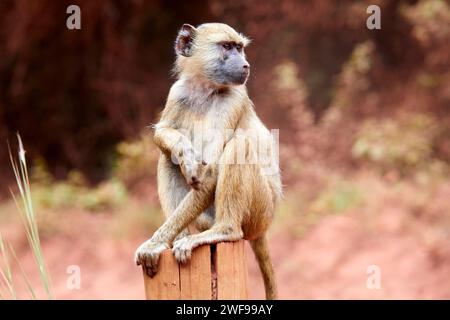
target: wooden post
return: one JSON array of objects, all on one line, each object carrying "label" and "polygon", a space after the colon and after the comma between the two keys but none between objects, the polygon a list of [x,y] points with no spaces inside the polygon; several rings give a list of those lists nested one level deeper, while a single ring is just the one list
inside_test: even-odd
[{"label": "wooden post", "polygon": [[159,272],[152,278],[148,277],[144,271],[144,280],[146,299],[153,300],[201,299],[205,300],[218,299],[222,300],[231,299],[248,299],[247,285],[248,283],[248,273],[244,250],[244,240],[235,242],[223,242],[216,245],[205,245],[194,249],[191,260],[188,263],[179,265],[176,261],[170,249],[163,252],[160,257]]}]

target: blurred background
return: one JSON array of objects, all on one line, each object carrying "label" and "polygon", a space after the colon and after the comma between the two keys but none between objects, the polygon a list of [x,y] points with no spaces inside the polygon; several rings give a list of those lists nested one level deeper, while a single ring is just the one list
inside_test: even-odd
[{"label": "blurred background", "polygon": [[[253,39],[246,52],[253,71],[247,86],[258,113],[269,129],[280,129],[280,157],[285,193],[269,235],[281,299],[371,299],[450,298],[450,2],[441,0],[379,1],[288,0],[268,1],[245,0],[229,1],[207,0],[182,1],[104,0],[92,1],[0,0],[0,232],[14,249],[32,285],[39,291],[39,277],[16,206],[9,191],[17,192],[7,146],[9,140],[13,154],[17,151],[16,132],[21,134],[27,154],[33,203],[37,214],[43,252],[52,280],[55,297],[65,299],[144,299],[141,270],[133,265],[134,249],[161,224],[163,219],[156,193],[155,171],[158,152],[147,126],[156,122],[173,79],[170,74],[175,55],[173,45],[179,27],[184,23],[224,22]],[[264,298],[262,279],[249,249],[250,298]],[[381,30],[366,29],[367,8],[372,3],[381,7]],[[66,9],[71,3],[81,7],[81,30],[68,30]],[[80,266],[82,288],[73,291],[67,288],[68,265]],[[381,273],[381,288],[373,290],[367,288],[368,268],[377,265]],[[27,298],[25,285],[17,275],[18,297]]]}]

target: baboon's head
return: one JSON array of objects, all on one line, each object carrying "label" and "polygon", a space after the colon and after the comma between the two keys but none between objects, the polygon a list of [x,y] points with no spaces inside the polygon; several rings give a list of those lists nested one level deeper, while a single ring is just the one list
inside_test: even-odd
[{"label": "baboon's head", "polygon": [[245,83],[250,73],[250,66],[245,57],[244,48],[250,42],[248,38],[238,33],[228,25],[219,23],[208,23],[200,25],[196,28],[188,24],[184,24],[180,30],[176,40],[175,48],[177,55],[176,70],[179,74],[191,76],[200,77],[218,86],[241,85]]}]

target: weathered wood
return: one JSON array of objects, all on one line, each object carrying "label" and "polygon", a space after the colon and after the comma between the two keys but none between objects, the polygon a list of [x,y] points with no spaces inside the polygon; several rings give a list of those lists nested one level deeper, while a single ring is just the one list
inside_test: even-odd
[{"label": "weathered wood", "polygon": [[180,270],[180,280],[181,286],[180,290],[181,294],[181,299],[194,300],[202,299],[205,300],[211,299],[211,261],[210,246],[201,246],[193,251],[193,256],[187,264],[179,266]]},{"label": "weathered wood", "polygon": [[144,272],[145,295],[148,300],[173,300],[180,299],[180,289],[179,268],[178,264],[170,250],[165,250],[161,255],[159,259],[159,271],[152,279]]},{"label": "weathered wood", "polygon": [[218,300],[243,299],[248,299],[247,286],[247,273],[248,273],[244,251],[244,241],[237,241],[239,242],[225,243],[221,243],[217,244],[216,261],[218,296]]},{"label": "weathered wood", "polygon": [[[179,265],[174,258],[171,250],[166,250],[161,254],[159,270],[155,277],[151,278],[144,273],[144,277],[145,293],[148,300],[188,299],[248,299],[247,289],[248,274],[244,250],[244,241],[233,242],[221,243],[211,246],[207,245],[196,248],[193,252],[191,260],[187,264]],[[214,253],[211,253],[211,247],[215,248]]]}]

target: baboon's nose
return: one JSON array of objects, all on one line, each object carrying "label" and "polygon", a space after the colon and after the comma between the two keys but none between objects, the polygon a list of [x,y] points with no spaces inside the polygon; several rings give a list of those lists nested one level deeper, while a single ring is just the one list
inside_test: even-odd
[{"label": "baboon's nose", "polygon": [[245,63],[243,66],[244,71],[249,71],[250,67],[249,63]]}]

